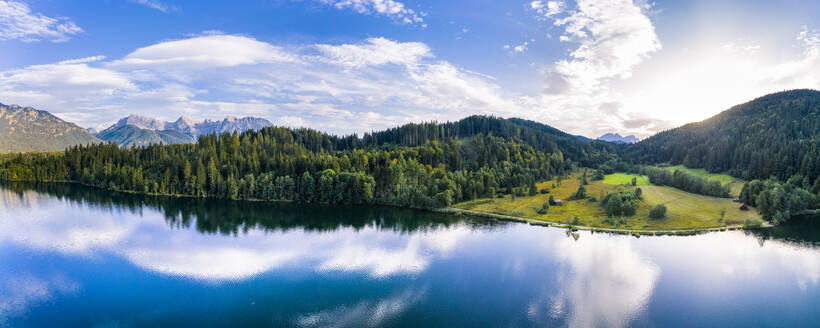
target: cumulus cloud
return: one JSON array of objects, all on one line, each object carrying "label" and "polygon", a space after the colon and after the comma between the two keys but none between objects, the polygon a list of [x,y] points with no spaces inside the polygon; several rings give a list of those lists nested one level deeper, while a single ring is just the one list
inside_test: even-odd
[{"label": "cumulus cloud", "polygon": [[655,32],[653,24],[640,7],[636,5],[630,0],[578,0],[576,9],[567,16],[556,20],[554,24],[566,28],[561,40],[569,42],[576,42],[580,45],[570,53],[571,59],[557,61],[554,72],[567,82],[574,91],[586,93],[599,92],[607,80],[615,78],[627,78],[631,76],[633,68],[649,57],[650,54],[661,49],[661,44]]},{"label": "cumulus cloud", "polygon": [[418,13],[412,9],[407,8],[404,3],[392,0],[315,0],[325,4],[331,5],[338,9],[351,9],[358,13],[367,15],[374,14],[388,17],[398,22],[405,24],[417,24],[426,27],[423,19],[424,13]]},{"label": "cumulus cloud", "polygon": [[[612,91],[612,85],[631,77],[635,68],[662,47],[646,11],[652,8],[648,5],[637,4],[630,0],[578,0],[573,7],[562,1],[532,1],[529,7],[536,12],[538,20],[551,22],[554,28],[561,29],[559,40],[569,46],[569,55],[541,69],[545,82],[542,95],[525,98],[527,104],[534,109],[529,117],[575,133],[580,133],[593,137],[613,130],[634,133],[645,136],[648,130],[627,129],[621,124],[631,116],[624,109],[621,95]],[[557,123],[556,117],[562,117]]]},{"label": "cumulus cloud", "polygon": [[0,40],[20,40],[26,42],[34,42],[42,40],[49,40],[53,42],[63,42],[69,40],[71,36],[84,32],[83,29],[78,26],[71,20],[67,18],[52,18],[39,13],[33,13],[26,3],[14,1],[0,1]]}]

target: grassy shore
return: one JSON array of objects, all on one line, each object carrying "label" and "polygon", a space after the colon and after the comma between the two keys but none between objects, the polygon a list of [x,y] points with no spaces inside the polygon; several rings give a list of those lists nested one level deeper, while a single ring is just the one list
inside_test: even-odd
[{"label": "grassy shore", "polygon": [[[586,199],[567,201],[580,185],[580,171],[559,183],[555,180],[538,183],[538,189],[546,188],[550,190],[550,194],[540,194],[533,196],[513,197],[506,195],[502,198],[489,198],[455,204],[453,207],[459,209],[517,217],[536,221],[569,224],[580,226],[614,229],[660,231],[731,227],[741,225],[748,219],[757,222],[763,222],[756,210],[741,211],[731,199],[711,197],[688,193],[669,187],[645,185],[636,187],[631,186],[631,175],[628,185],[603,183],[605,181],[592,181],[585,187],[588,195],[597,198],[606,193],[622,190],[633,190],[639,187],[643,190],[643,198],[635,215],[628,217],[625,224],[615,225],[602,222],[607,216],[599,202],[591,202]],[[665,204],[668,209],[666,219],[649,219],[649,209],[658,204]],[[538,214],[537,211],[551,194],[556,199],[563,199],[563,206],[551,206],[547,214]],[[623,180],[622,176],[608,177],[612,181]]]}]

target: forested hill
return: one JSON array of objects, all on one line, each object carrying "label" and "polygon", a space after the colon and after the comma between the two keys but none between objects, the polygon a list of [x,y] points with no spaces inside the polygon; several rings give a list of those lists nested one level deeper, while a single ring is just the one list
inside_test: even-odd
[{"label": "forested hill", "polygon": [[450,139],[461,139],[479,135],[490,135],[507,139],[513,139],[546,153],[561,152],[566,158],[584,165],[593,165],[611,159],[617,151],[617,147],[607,143],[598,141],[586,142],[578,139],[578,137],[541,123],[517,118],[505,119],[491,116],[473,115],[458,121],[442,123],[433,122],[416,124],[412,123],[378,132],[367,133],[361,138],[350,136],[340,139],[340,145],[342,149],[391,145],[406,146],[416,146],[423,145],[430,141],[442,141]]},{"label": "forested hill", "polygon": [[8,155],[0,157],[0,179],[16,181],[72,181],[106,189],[150,193],[238,199],[289,200],[307,203],[348,204],[380,204],[427,208],[443,207],[457,201],[494,196],[500,193],[533,194],[537,192],[535,183],[567,172],[576,163],[587,166],[596,166],[606,160],[616,158],[610,148],[616,146],[602,142],[584,142],[552,128],[529,121],[474,116],[456,122],[442,123],[410,124],[383,132],[370,133],[361,138],[355,136],[339,137],[309,129],[293,129],[273,127],[242,133],[200,136],[195,144],[163,145],[121,148],[113,143],[74,147],[61,153]]},{"label": "forested hill", "polygon": [[784,181],[797,173],[813,182],[820,176],[820,102],[820,90],[793,90],[764,96],[734,107],[704,121],[690,124],[654,135],[628,148],[628,152],[637,162],[667,162],[706,169],[713,172],[726,172],[745,179],[776,177]]},{"label": "forested hill", "polygon": [[820,191],[820,90],[793,90],[764,96],[734,107],[704,121],[690,124],[655,135],[627,148],[626,155],[631,161],[641,163],[654,163],[667,162],[695,168],[704,168],[712,172],[724,172],[748,180],[741,194],[741,201],[756,207],[765,218],[778,222],[787,220],[793,215],[818,206],[817,197]]}]

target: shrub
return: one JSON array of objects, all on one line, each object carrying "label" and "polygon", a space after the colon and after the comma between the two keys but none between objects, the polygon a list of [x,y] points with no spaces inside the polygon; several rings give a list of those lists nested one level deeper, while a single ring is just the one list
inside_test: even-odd
[{"label": "shrub", "polygon": [[549,210],[550,204],[547,202],[545,202],[542,206],[537,212],[539,214],[547,214],[548,210]]},{"label": "shrub", "polygon": [[664,204],[659,204],[655,206],[650,210],[649,217],[653,219],[660,219],[665,217],[666,216],[667,208]]},{"label": "shrub", "polygon": [[601,203],[602,207],[606,210],[608,216],[630,216],[635,214],[639,205],[638,199],[635,193],[631,191],[620,191],[607,194],[602,200]]},{"label": "shrub", "polygon": [[551,205],[556,205],[554,198],[552,195],[550,195],[548,200],[548,204]]},{"label": "shrub", "polygon": [[540,189],[540,193],[542,194],[546,194],[550,193],[550,190],[546,188],[542,188],[544,189]]},{"label": "shrub", "polygon": [[577,192],[573,194],[570,198],[570,199],[574,200],[578,199],[582,199],[586,198],[586,191],[583,185],[581,185],[577,191]]},{"label": "shrub", "polygon": [[580,220],[578,216],[574,216],[573,220],[572,221],[572,225],[578,225],[580,224]]},{"label": "shrub", "polygon": [[744,228],[758,228],[761,226],[761,222],[755,221],[748,219],[746,219],[744,223]]}]

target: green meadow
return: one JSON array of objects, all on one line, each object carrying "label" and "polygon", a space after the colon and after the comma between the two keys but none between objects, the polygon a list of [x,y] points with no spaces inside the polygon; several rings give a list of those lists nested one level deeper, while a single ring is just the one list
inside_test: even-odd
[{"label": "green meadow", "polygon": [[609,185],[632,185],[632,179],[635,178],[638,186],[650,185],[646,178],[642,176],[634,174],[622,173],[613,173],[605,176],[604,180],[602,182]]},{"label": "green meadow", "polygon": [[[599,201],[592,201],[588,199],[568,200],[580,185],[581,172],[577,172],[559,182],[554,180],[537,183],[539,190],[545,188],[550,190],[550,194],[540,194],[533,196],[517,196],[505,195],[501,198],[488,198],[454,204],[455,208],[488,213],[507,215],[550,222],[592,227],[643,230],[676,230],[720,227],[742,225],[747,220],[763,222],[760,216],[754,208],[747,211],[740,210],[739,205],[730,199],[705,196],[685,192],[671,187],[650,185],[645,179],[638,179],[639,186],[633,187],[630,179],[639,176],[620,173],[608,175],[601,181],[591,181],[585,187],[587,195],[598,199],[610,192],[641,188],[643,196],[638,209],[635,215],[626,217],[625,223],[616,225],[604,222],[607,216]],[[658,204],[667,205],[667,214],[664,219],[649,219],[649,209]],[[543,203],[548,201],[550,195],[563,201],[563,205],[551,206],[546,214],[537,213]]]},{"label": "green meadow", "polygon": [[675,170],[679,170],[695,175],[713,180],[719,181],[722,184],[730,184],[731,194],[734,196],[738,196],[743,187],[743,183],[737,179],[727,174],[719,173],[710,173],[704,169],[695,169],[689,168],[683,165],[677,165],[673,166],[668,166],[664,168],[668,170],[674,172]]}]

